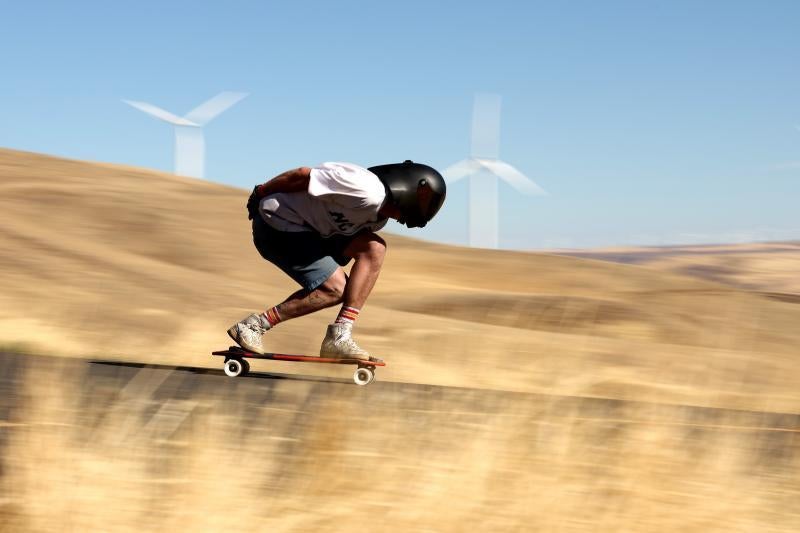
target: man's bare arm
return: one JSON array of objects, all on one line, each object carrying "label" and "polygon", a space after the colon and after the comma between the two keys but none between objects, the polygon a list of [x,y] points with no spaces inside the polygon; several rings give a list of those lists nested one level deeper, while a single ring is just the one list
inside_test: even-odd
[{"label": "man's bare arm", "polygon": [[311,169],[308,167],[302,167],[287,171],[256,187],[256,194],[261,198],[276,193],[283,193],[307,191],[309,183]]}]

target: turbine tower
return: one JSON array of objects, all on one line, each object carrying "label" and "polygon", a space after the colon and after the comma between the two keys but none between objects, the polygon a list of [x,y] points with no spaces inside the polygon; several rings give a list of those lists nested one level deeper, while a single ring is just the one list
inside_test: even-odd
[{"label": "turbine tower", "polygon": [[469,243],[470,247],[491,248],[498,248],[498,177],[524,194],[547,194],[544,190],[511,165],[498,159],[500,122],[501,96],[494,94],[475,94],[473,110],[470,157],[447,168],[443,173],[449,185],[465,177],[469,177]]},{"label": "turbine tower", "polygon": [[175,126],[175,137],[174,170],[175,174],[200,178],[204,178],[205,142],[202,127],[223,112],[247,96],[247,93],[231,92],[222,92],[194,109],[182,118],[151,104],[137,101],[122,100],[127,104],[148,114]]}]

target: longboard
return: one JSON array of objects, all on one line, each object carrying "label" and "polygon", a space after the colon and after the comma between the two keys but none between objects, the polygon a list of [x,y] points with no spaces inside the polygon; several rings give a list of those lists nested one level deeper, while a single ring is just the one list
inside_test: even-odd
[{"label": "longboard", "polygon": [[237,346],[231,346],[227,350],[213,351],[212,355],[225,357],[224,368],[225,374],[231,377],[235,377],[249,373],[250,365],[247,359],[261,359],[297,362],[358,365],[352,377],[356,385],[366,385],[374,380],[376,367],[387,365],[381,360],[364,360],[352,358],[326,358],[313,356],[273,353],[267,353],[259,354],[247,351]]}]

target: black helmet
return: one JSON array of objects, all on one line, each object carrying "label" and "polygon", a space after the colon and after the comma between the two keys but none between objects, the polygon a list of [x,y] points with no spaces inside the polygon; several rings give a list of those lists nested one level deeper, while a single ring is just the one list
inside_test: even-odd
[{"label": "black helmet", "polygon": [[446,193],[446,187],[445,180],[439,172],[429,166],[407,160],[403,163],[382,165],[371,167],[368,170],[377,175],[386,188],[388,200],[399,209],[403,218],[399,221],[410,227],[423,227],[434,217],[441,207],[444,201]]}]

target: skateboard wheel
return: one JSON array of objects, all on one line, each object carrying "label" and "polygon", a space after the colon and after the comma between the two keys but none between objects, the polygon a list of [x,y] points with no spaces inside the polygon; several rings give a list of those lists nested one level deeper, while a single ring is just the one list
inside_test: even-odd
[{"label": "skateboard wheel", "polygon": [[360,367],[354,372],[353,379],[356,385],[363,386],[369,384],[374,379],[374,375],[373,371],[368,368],[364,367]]},{"label": "skateboard wheel", "polygon": [[236,359],[227,359],[224,364],[224,371],[227,376],[232,377],[236,377],[242,374],[244,370],[244,365],[242,360]]},{"label": "skateboard wheel", "polygon": [[243,366],[243,370],[241,374],[242,375],[244,376],[249,374],[251,369],[249,361],[242,359],[241,362]]}]

